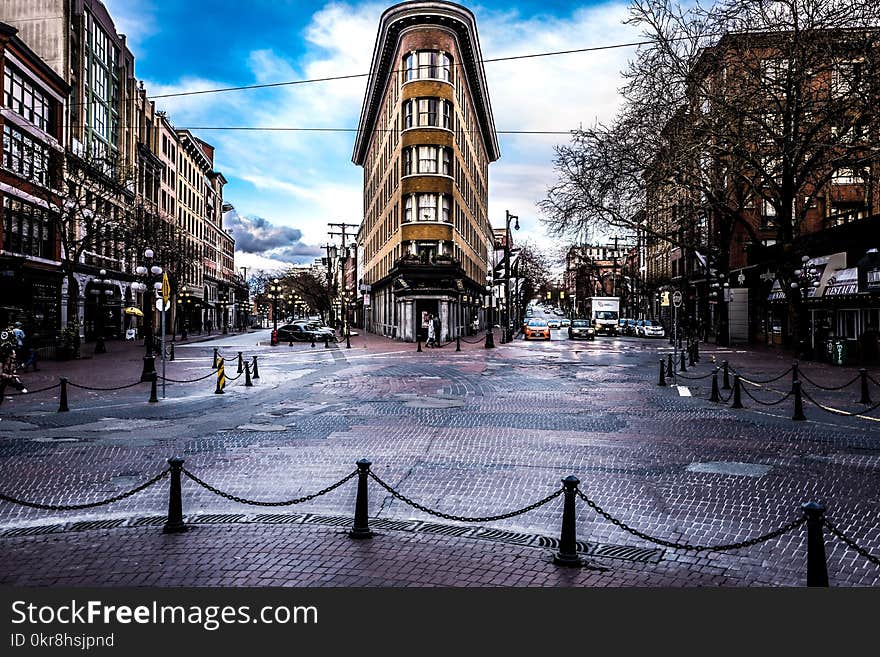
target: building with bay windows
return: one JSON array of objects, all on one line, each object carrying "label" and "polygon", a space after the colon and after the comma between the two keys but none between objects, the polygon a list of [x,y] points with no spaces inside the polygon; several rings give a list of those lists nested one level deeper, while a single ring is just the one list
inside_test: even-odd
[{"label": "building with bay windows", "polygon": [[500,156],[474,15],[462,6],[444,1],[416,1],[394,5],[382,13],[352,161],[364,169],[364,217],[358,235],[358,287],[364,308],[365,330],[412,341],[420,331],[424,340],[427,315],[440,316],[443,341],[454,337],[462,327],[470,326],[481,305],[485,292],[493,234],[488,219],[488,165]]},{"label": "building with bay windows", "polygon": [[54,336],[60,319],[61,271],[61,251],[53,213],[59,204],[62,175],[64,106],[69,86],[18,37],[16,28],[0,22],[0,68],[3,72],[0,100],[0,126],[3,136],[0,152],[0,291],[0,329],[18,321],[22,322],[27,335],[39,342],[42,336]]}]

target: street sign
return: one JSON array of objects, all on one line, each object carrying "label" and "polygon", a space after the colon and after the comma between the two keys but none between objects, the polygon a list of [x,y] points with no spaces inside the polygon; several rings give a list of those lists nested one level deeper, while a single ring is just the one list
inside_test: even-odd
[{"label": "street sign", "polygon": [[677,308],[681,306],[682,302],[682,295],[680,291],[675,291],[672,296],[673,305]]},{"label": "street sign", "polygon": [[163,274],[162,286],[161,290],[163,299],[166,303],[169,301],[170,293],[170,284],[168,278],[167,273]]},{"label": "street sign", "polygon": [[157,298],[155,302],[156,309],[159,311],[166,311],[170,309],[170,301],[165,300]]}]

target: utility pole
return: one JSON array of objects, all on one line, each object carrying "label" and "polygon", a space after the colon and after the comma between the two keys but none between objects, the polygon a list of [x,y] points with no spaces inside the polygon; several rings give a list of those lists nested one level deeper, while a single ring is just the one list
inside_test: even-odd
[{"label": "utility pole", "polygon": [[[340,280],[343,287],[347,293],[347,288],[345,278],[345,265],[348,258],[348,253],[346,241],[347,237],[354,237],[359,226],[356,224],[342,223],[333,223],[327,222],[330,229],[327,234],[332,237],[337,236],[341,236],[341,249],[342,251],[340,259]],[[348,336],[350,331],[347,307],[342,307],[342,301],[340,305],[343,314],[345,335]],[[331,313],[332,311],[332,282],[331,280]],[[329,265],[329,253],[328,255],[328,267]]]}]

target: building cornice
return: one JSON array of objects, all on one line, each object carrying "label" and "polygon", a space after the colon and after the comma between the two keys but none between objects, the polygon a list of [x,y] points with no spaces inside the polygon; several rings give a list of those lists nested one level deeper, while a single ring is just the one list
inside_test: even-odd
[{"label": "building cornice", "polygon": [[459,48],[457,65],[463,66],[475,108],[488,160],[492,162],[499,158],[500,154],[474,15],[467,8],[454,3],[437,0],[423,0],[403,3],[390,7],[382,14],[371,66],[371,72],[361,112],[358,132],[351,160],[358,166],[364,163],[383,98],[397,63],[395,57],[401,36],[404,31],[416,27],[435,27],[451,31],[457,40]]}]

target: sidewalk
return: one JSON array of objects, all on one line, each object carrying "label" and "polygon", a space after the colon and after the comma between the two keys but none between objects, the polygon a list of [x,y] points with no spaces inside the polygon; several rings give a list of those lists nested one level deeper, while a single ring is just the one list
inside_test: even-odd
[{"label": "sidewalk", "polygon": [[[0,414],[11,412],[19,400],[30,403],[38,400],[57,407],[57,391],[37,392],[59,383],[60,377],[66,377],[71,384],[103,388],[115,388],[139,382],[143,367],[145,348],[142,341],[107,340],[105,344],[107,353],[94,354],[94,342],[84,343],[81,348],[81,357],[73,360],[45,360],[38,363],[39,370],[20,371],[20,377],[29,391],[27,395],[18,395],[10,388],[0,407]],[[182,352],[177,348],[247,334],[241,332],[236,334],[190,335],[187,340],[177,340],[173,342],[175,349],[175,361],[166,360],[167,377],[186,379],[209,373],[212,363],[212,347],[207,345],[197,351],[199,358],[194,358],[193,349],[187,349]],[[157,372],[161,374],[162,360],[157,356],[154,361]],[[170,348],[171,342],[166,337],[166,348]],[[70,389],[69,394],[76,394]]]},{"label": "sidewalk", "polygon": [[[101,529],[99,522],[94,529],[2,537],[4,558],[0,564],[0,586],[202,586],[449,587],[593,587],[804,586],[806,574],[805,555],[795,554],[783,572],[744,567],[737,556],[711,563],[671,555],[650,562],[582,555],[592,567],[574,568],[552,564],[555,549],[516,545],[445,534],[441,531],[420,534],[384,529],[369,540],[353,540],[346,535],[351,519],[333,518],[335,527],[286,523],[281,515],[269,523],[225,524],[221,518],[190,526],[190,530],[181,534],[162,534],[162,518],[129,520],[129,526]],[[153,526],[132,524],[152,519]]]}]

